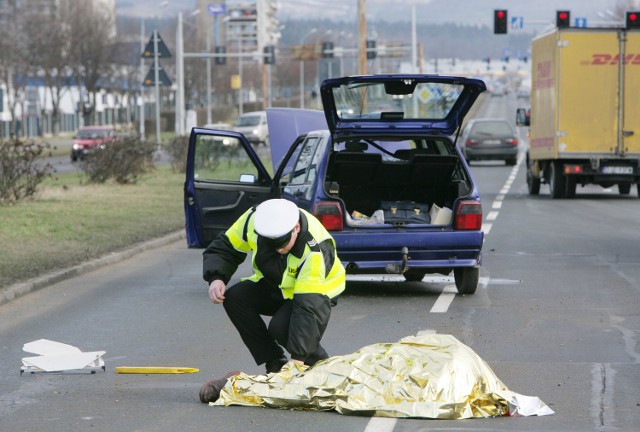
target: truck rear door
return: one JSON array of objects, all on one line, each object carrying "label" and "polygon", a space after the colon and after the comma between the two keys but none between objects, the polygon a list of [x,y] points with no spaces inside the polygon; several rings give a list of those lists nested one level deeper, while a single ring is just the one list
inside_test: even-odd
[{"label": "truck rear door", "polygon": [[627,31],[627,41],[625,49],[624,94],[623,128],[622,139],[625,154],[634,154],[640,157],[640,31]]},{"label": "truck rear door", "polygon": [[558,76],[560,81],[557,87],[558,91],[557,129],[558,151],[560,155],[567,153],[573,154],[614,153],[618,136],[618,77],[617,56],[620,49],[616,30],[598,31],[564,30],[558,42]]}]

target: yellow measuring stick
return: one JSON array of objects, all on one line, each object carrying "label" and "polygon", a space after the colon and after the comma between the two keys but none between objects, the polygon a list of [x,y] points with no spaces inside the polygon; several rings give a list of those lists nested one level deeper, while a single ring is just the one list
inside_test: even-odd
[{"label": "yellow measuring stick", "polygon": [[135,367],[124,366],[115,368],[116,374],[173,374],[196,373],[200,370],[196,368],[182,367]]}]

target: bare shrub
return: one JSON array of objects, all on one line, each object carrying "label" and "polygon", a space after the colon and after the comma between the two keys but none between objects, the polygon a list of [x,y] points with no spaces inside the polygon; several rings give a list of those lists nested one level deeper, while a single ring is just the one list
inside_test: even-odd
[{"label": "bare shrub", "polygon": [[136,183],[141,175],[153,171],[154,167],[153,155],[156,147],[153,142],[140,139],[136,137],[121,137],[112,142],[108,143],[97,149],[82,162],[81,167],[91,183],[103,183],[110,179],[122,184]]},{"label": "bare shrub", "polygon": [[49,143],[40,144],[33,141],[23,141],[16,138],[6,140],[0,139],[0,202],[13,203],[32,196],[36,193],[39,185],[54,171],[51,164],[37,160],[52,148]]},{"label": "bare shrub", "polygon": [[165,151],[169,156],[172,169],[174,173],[184,173],[186,170],[186,165],[189,140],[189,136],[178,136],[173,139],[163,146]]}]

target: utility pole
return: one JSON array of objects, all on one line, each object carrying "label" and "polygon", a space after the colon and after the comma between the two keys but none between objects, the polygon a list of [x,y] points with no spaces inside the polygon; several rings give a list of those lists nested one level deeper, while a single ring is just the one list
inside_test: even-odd
[{"label": "utility pole", "polygon": [[358,37],[359,59],[359,75],[366,75],[367,71],[367,63],[366,32],[366,9],[365,0],[358,0],[358,31],[359,39]]},{"label": "utility pole", "polygon": [[[140,121],[139,130],[141,140],[145,140],[145,110],[144,87],[141,83],[140,96],[140,113],[139,117]],[[143,53],[145,49],[145,23],[144,18],[141,18],[141,53]],[[144,74],[144,59],[141,55],[140,64],[140,84],[144,79],[145,75]]]}]

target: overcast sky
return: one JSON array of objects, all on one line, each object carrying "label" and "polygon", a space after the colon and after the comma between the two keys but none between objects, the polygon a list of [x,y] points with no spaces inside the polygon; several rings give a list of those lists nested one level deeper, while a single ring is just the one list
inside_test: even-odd
[{"label": "overcast sky", "polygon": [[[411,11],[414,3],[418,22],[425,23],[451,22],[468,25],[492,25],[493,9],[507,9],[510,17],[522,17],[525,29],[534,30],[544,22],[555,22],[555,10],[566,9],[571,11],[572,20],[578,17],[586,18],[589,24],[604,20],[599,14],[607,15],[607,10],[613,10],[616,4],[623,1],[634,3],[640,8],[640,0],[365,0],[367,20],[407,21],[411,20]],[[277,0],[279,7],[278,16],[280,20],[295,19],[323,18],[356,22],[358,0]],[[163,2],[157,0],[116,0],[118,14],[141,16],[176,15],[180,11],[189,11],[195,9],[197,0],[170,0]],[[159,7],[162,2],[165,7]],[[239,0],[226,0],[230,2]]]},{"label": "overcast sky", "polygon": [[[522,16],[525,24],[541,21],[555,21],[555,10],[566,9],[571,11],[572,18],[577,17],[587,18],[588,21],[602,20],[598,12],[605,14],[607,9],[613,9],[618,0],[366,0],[367,20],[409,20],[414,3],[418,21],[427,23],[450,22],[471,25],[492,25],[493,9],[507,9],[510,17]],[[356,19],[358,0],[279,0],[281,18],[323,17],[350,20]]]}]

